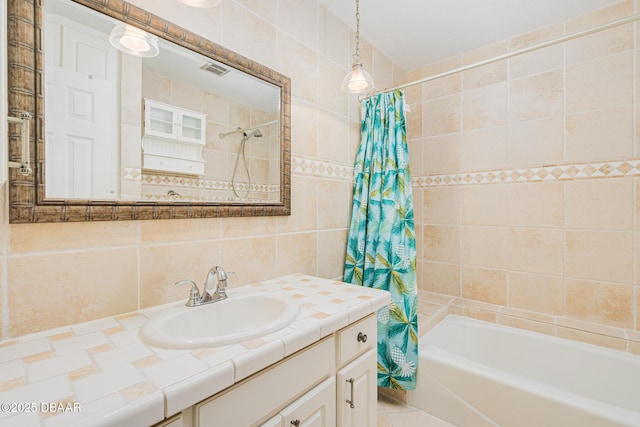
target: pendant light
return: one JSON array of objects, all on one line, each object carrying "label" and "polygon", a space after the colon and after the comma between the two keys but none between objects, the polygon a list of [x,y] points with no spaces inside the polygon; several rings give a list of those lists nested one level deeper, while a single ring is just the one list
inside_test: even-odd
[{"label": "pendant light", "polygon": [[356,94],[364,93],[370,91],[374,88],[374,83],[372,77],[363,68],[361,63],[360,50],[359,43],[360,45],[360,23],[359,0],[356,0],[356,49],[353,56],[354,62],[352,66],[352,70],[344,79],[342,85],[342,90],[347,93]]},{"label": "pendant light", "polygon": [[180,2],[189,6],[200,8],[208,8],[217,6],[221,1],[222,0],[177,0]]}]

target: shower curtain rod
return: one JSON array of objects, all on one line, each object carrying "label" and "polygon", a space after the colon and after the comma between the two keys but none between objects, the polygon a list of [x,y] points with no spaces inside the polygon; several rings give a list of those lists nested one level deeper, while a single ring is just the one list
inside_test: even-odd
[{"label": "shower curtain rod", "polygon": [[617,20],[590,28],[534,45],[511,52],[480,61],[464,66],[438,74],[407,83],[396,86],[390,89],[379,90],[365,96],[361,101],[381,93],[387,93],[398,89],[402,89],[421,84],[444,77],[493,63],[516,56],[534,51],[595,33],[640,20],[640,13]]},{"label": "shower curtain rod", "polygon": [[277,120],[269,122],[260,124],[259,125],[251,126],[243,128],[238,128],[235,130],[224,133],[219,133],[219,138],[223,138],[231,134],[242,132],[244,132],[248,130],[256,129],[260,127],[269,126],[269,125],[278,123],[278,120]]}]

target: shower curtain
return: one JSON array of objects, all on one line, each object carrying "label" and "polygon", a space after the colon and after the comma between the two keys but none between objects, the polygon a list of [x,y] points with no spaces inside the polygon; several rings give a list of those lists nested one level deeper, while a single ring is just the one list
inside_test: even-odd
[{"label": "shower curtain", "polygon": [[400,389],[415,389],[417,361],[418,326],[417,320],[416,259],[415,233],[404,107],[404,94],[397,90],[390,93],[376,95],[364,101],[362,107],[361,141],[354,167],[354,183],[352,215],[348,238],[344,277],[345,282],[390,291],[392,304],[378,311],[378,386]]}]

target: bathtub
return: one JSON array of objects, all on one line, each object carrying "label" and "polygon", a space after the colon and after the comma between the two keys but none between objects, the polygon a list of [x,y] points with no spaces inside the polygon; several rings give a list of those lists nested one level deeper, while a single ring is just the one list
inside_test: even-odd
[{"label": "bathtub", "polygon": [[417,389],[409,393],[409,404],[458,426],[465,427],[581,427],[640,426],[640,357],[587,344],[459,316],[450,315],[420,339]]}]

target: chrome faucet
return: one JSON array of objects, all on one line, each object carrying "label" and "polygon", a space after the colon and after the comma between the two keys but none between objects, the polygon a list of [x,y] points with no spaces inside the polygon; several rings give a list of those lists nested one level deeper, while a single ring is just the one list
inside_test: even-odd
[{"label": "chrome faucet", "polygon": [[[227,281],[228,275],[222,267],[218,266],[210,269],[205,279],[204,288],[201,296],[197,285],[192,280],[183,280],[175,283],[176,286],[181,286],[186,284],[191,285],[191,289],[188,301],[185,305],[189,307],[198,306],[220,301],[228,298],[226,291]],[[217,277],[217,283],[215,281]]]}]

